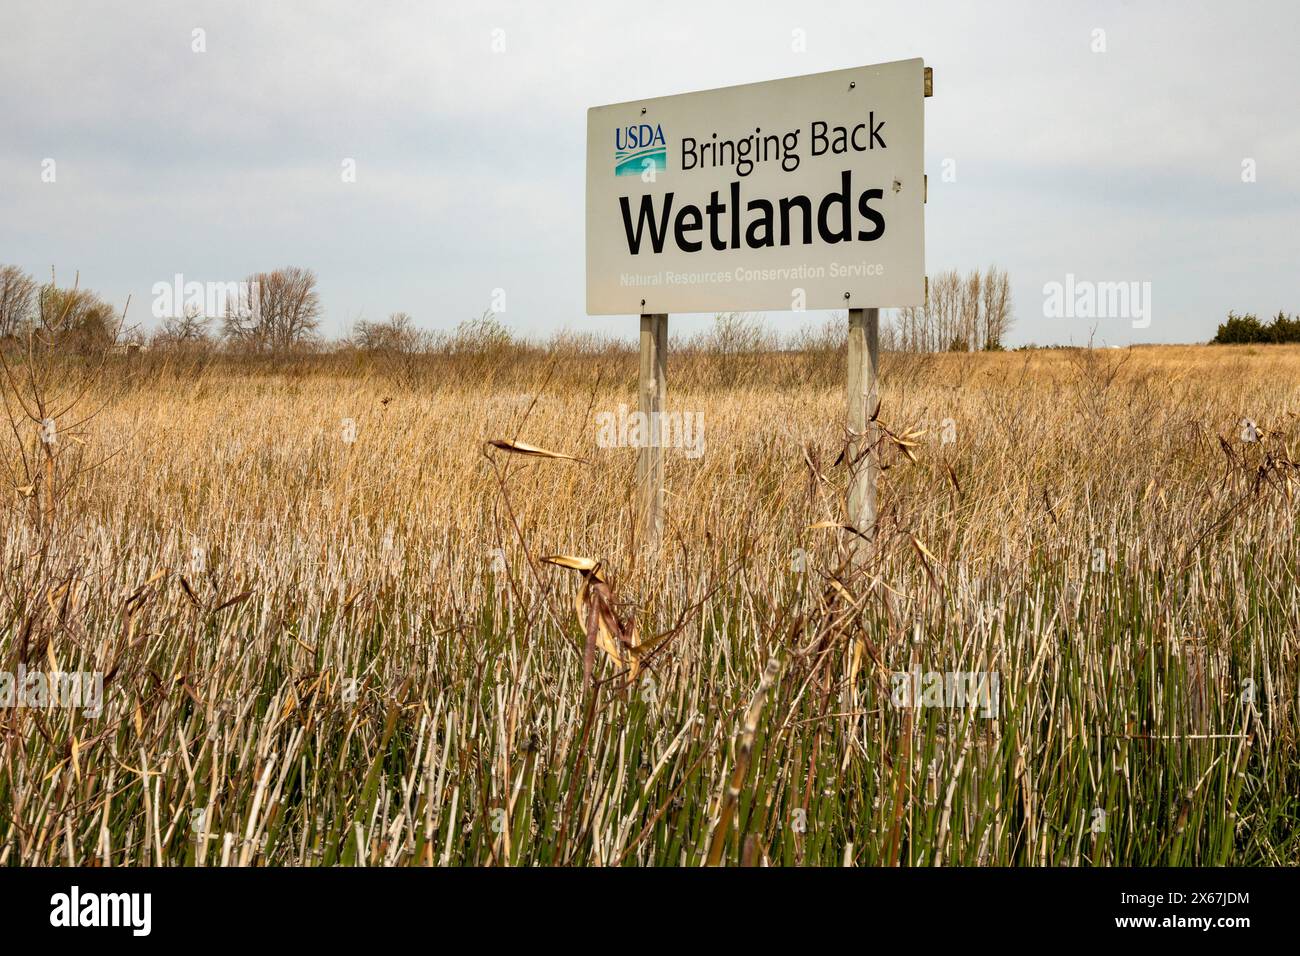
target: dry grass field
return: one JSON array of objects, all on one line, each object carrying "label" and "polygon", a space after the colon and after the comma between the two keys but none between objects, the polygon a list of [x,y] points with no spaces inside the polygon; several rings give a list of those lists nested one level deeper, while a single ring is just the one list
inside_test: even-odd
[{"label": "dry grass field", "polygon": [[[0,863],[42,865],[1013,865],[1300,864],[1300,537],[1297,533],[1300,347],[1159,347],[883,357],[881,524],[861,567],[846,562],[851,533],[818,524],[842,520],[846,475],[842,354],[669,354],[669,410],[703,414],[703,454],[668,449],[665,546],[646,554],[634,537],[635,449],[599,447],[596,415],[636,404],[636,356],[614,349],[501,350],[475,355],[396,358],[326,355],[298,360],[115,358],[103,369],[13,370],[0,595],[0,670],[102,673],[103,713],[65,706],[0,708]],[[556,553],[598,559],[615,610],[640,646],[635,674],[598,648],[590,682],[584,682],[584,629],[573,604],[584,575],[539,559]],[[897,673],[990,674],[997,696],[981,705],[896,700]],[[57,442],[44,446],[18,401],[35,380],[55,399]],[[486,442],[518,439],[583,461],[522,456]],[[1259,440],[1243,441],[1243,417],[1259,424]]]}]

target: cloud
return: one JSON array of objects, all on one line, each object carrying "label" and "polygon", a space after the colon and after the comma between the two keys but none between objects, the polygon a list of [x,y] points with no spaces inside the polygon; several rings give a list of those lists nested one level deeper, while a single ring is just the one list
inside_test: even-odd
[{"label": "cloud", "polygon": [[[1300,20],[1294,3],[1100,3],[1073,10],[1040,3],[913,3],[589,4],[140,2],[115,7],[47,0],[7,10],[0,45],[0,259],[44,274],[52,263],[119,301],[179,272],[223,280],[293,262],[318,269],[331,332],[361,313],[411,312],[426,326],[449,326],[483,310],[494,287],[509,291],[508,321],[530,332],[611,322],[583,316],[585,110],[588,106],[922,55],[936,70],[936,96],[926,102],[929,271],[997,262],[1013,276],[1020,320],[1014,340],[1065,341],[1076,333],[1041,318],[1041,283],[1068,272],[1156,282],[1157,319],[1140,340],[1204,340],[1227,309],[1300,309],[1286,273],[1296,260],[1300,125],[1293,103],[1300,67],[1290,48]],[[41,183],[40,162],[57,160],[58,183]],[[1257,162],[1258,182],[1240,181],[1246,157]],[[341,163],[355,158],[357,182],[342,182]],[[195,29],[203,29],[206,53],[192,51]],[[952,160],[956,181],[940,179],[943,160]],[[1104,30],[1105,52],[1093,52],[1097,30]],[[795,31],[803,31],[807,52],[794,50]]]}]

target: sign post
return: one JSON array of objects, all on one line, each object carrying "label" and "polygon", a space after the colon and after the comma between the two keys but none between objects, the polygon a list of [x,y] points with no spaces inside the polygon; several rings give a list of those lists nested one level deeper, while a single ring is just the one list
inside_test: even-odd
[{"label": "sign post", "polygon": [[[924,97],[931,94],[931,78],[920,58],[599,107],[588,110],[586,216],[587,313],[641,316],[639,402],[644,416],[637,471],[638,525],[643,543],[657,547],[663,531],[663,416],[667,314],[850,309],[848,420],[851,446],[848,517],[854,528],[869,538],[876,524],[875,482],[878,473],[873,416],[877,406],[878,309],[924,305]],[[855,552],[865,552],[865,538],[854,536]]]},{"label": "sign post", "polygon": [[663,453],[662,416],[666,391],[666,359],[668,314],[661,313],[640,315],[639,409],[646,425],[645,439],[638,450],[637,485],[638,531],[641,543],[653,553],[658,550],[662,539],[663,523]]},{"label": "sign post", "polygon": [[[847,504],[849,524],[865,538],[874,538],[876,519],[876,488],[879,475],[878,438],[874,417],[878,404],[879,309],[849,309],[848,330],[848,413],[849,445],[846,457],[849,463],[849,478]],[[868,554],[864,538],[855,538],[852,555],[856,564],[862,564]]]}]

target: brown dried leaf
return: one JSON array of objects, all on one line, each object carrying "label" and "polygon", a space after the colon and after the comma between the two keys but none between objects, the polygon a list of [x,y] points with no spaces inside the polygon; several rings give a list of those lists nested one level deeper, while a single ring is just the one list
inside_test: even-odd
[{"label": "brown dried leaf", "polygon": [[488,444],[501,450],[530,457],[536,457],[559,460],[569,460],[584,463],[585,459],[563,453],[556,452],[522,442],[505,439],[489,439]]}]

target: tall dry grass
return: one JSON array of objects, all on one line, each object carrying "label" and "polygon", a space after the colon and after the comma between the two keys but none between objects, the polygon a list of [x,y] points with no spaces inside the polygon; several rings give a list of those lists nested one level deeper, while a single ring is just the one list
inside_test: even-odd
[{"label": "tall dry grass", "polygon": [[[104,673],[103,715],[67,708],[0,709],[0,862],[11,864],[1044,864],[1293,864],[1300,862],[1296,706],[1300,687],[1296,509],[1300,349],[1274,346],[885,357],[880,420],[895,434],[926,430],[913,454],[883,442],[880,529],[863,568],[845,563],[852,535],[810,526],[840,519],[845,486],[843,358],[834,351],[718,357],[700,349],[670,357],[669,409],[704,413],[704,455],[667,451],[667,539],[660,555],[642,554],[633,531],[634,449],[597,447],[596,413],[635,403],[635,358],[620,352],[509,352],[427,359],[320,356],[294,362],[144,358],[115,363],[86,401],[107,404],[81,431],[88,448],[109,457],[70,486],[49,529],[15,489],[3,512],[2,667]],[[592,687],[583,684],[583,634],[572,605],[578,574],[536,560],[554,552],[598,558],[638,638],[663,637],[647,671],[629,687],[599,654]],[[996,717],[968,708],[895,706],[893,675],[908,670],[996,673],[1000,692]],[[507,437],[586,458],[585,463],[521,458],[484,444]],[[1260,442],[1241,441],[1242,417],[1264,429]]]}]

